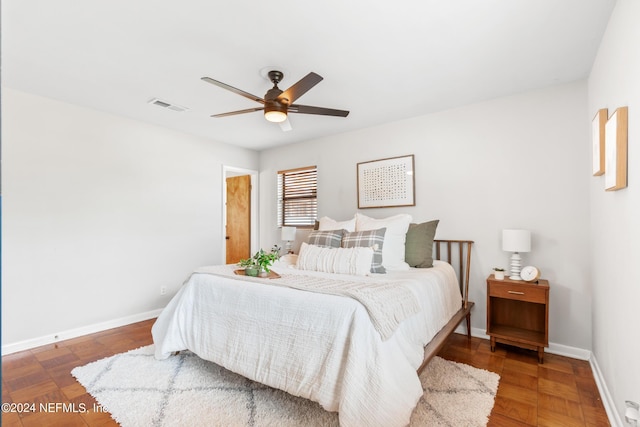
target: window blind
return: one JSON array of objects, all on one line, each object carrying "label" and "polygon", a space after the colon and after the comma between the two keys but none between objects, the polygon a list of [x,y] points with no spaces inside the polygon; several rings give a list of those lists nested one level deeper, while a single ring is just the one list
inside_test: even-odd
[{"label": "window blind", "polygon": [[278,171],[278,226],[294,226],[298,227],[313,226],[317,217],[317,166],[312,166],[297,169]]}]

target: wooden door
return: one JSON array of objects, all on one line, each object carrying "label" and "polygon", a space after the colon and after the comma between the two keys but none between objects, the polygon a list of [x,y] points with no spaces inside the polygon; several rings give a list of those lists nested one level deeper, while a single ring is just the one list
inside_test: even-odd
[{"label": "wooden door", "polygon": [[226,178],[227,189],[226,240],[226,264],[232,264],[236,263],[241,259],[248,258],[250,254],[251,208],[250,203],[251,197],[251,179],[250,175],[239,176]]}]

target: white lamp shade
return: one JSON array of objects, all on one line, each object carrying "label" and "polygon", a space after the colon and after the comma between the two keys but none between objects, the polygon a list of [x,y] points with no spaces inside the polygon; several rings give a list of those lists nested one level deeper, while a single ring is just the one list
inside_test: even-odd
[{"label": "white lamp shade", "polygon": [[296,227],[287,226],[283,226],[281,229],[281,240],[286,241],[294,241],[296,236]]},{"label": "white lamp shade", "polygon": [[504,229],[502,235],[502,247],[504,251],[513,252],[529,252],[531,249],[531,235],[530,231],[526,230],[516,229]]},{"label": "white lamp shade", "polygon": [[263,114],[268,121],[276,123],[284,122],[287,118],[287,114],[285,112],[279,111],[268,111]]}]

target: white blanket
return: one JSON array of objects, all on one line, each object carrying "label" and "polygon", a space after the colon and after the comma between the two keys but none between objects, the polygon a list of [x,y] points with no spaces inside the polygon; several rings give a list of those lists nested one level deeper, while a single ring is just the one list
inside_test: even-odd
[{"label": "white blanket", "polygon": [[419,313],[403,321],[390,339],[383,341],[373,325],[366,309],[352,298],[309,292],[206,274],[193,274],[161,314],[152,329],[157,359],[168,358],[172,352],[189,349],[201,357],[256,381],[320,403],[328,411],[338,411],[341,426],[406,426],[422,391],[416,371],[423,359],[423,348],[460,307],[461,297],[453,269],[446,263],[436,262],[433,269],[415,269],[370,277],[343,276],[287,269],[285,273],[323,277],[336,277],[356,281],[376,281],[403,280],[416,296],[421,308]]},{"label": "white blanket", "polygon": [[[391,337],[401,322],[419,312],[420,308],[416,297],[406,285],[404,280],[388,281],[354,281],[348,276],[334,274],[335,277],[320,277],[307,275],[293,274],[282,273],[280,278],[274,279],[255,277],[239,276],[233,272],[238,268],[233,265],[221,265],[196,269],[195,274],[212,274],[224,276],[240,280],[246,280],[274,286],[285,286],[301,290],[350,297],[361,303],[366,309],[374,326],[384,341]],[[340,275],[345,278],[337,279]]]}]

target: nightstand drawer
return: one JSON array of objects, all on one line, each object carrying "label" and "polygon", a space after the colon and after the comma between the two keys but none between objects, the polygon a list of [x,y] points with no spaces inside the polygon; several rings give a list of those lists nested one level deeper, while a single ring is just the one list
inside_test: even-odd
[{"label": "nightstand drawer", "polygon": [[489,288],[489,297],[497,297],[516,300],[539,303],[546,303],[546,294],[547,288],[539,287],[536,285],[521,285],[509,283],[499,283],[491,282]]}]

